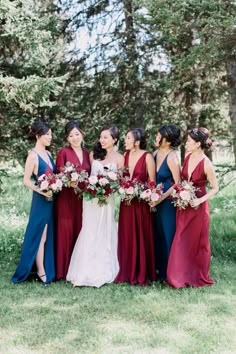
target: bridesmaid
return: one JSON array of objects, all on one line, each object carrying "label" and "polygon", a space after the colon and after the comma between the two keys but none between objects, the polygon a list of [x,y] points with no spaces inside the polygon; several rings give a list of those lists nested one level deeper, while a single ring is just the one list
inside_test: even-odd
[{"label": "bridesmaid", "polygon": [[[66,279],[66,277],[73,249],[82,226],[82,198],[78,198],[74,191],[75,184],[71,184],[71,188],[63,188],[59,194],[57,199],[56,206],[57,239],[56,275],[58,279]],[[56,161],[56,168],[57,172],[61,172],[66,163],[69,162],[79,167],[77,169],[85,170],[90,174],[90,165],[89,154],[86,150],[82,148],[83,136],[84,138],[83,132],[80,130],[78,122],[72,120],[67,123],[65,127],[65,137],[70,146],[61,149],[58,154]]]},{"label": "bridesmaid", "polygon": [[[118,257],[120,269],[115,281],[116,283],[127,282],[133,285],[138,284],[143,286],[148,285],[148,281],[156,281],[155,271],[154,244],[152,218],[149,205],[143,201],[133,200],[130,206],[121,201],[118,228]],[[154,160],[151,154],[144,150],[146,146],[146,135],[144,129],[136,128],[130,130],[127,134],[125,140],[125,146],[127,151],[125,154],[125,165],[128,169],[128,173],[131,179],[136,179],[142,182],[151,181],[155,181],[155,165]]]},{"label": "bridesmaid", "polygon": [[39,120],[36,120],[31,127],[31,137],[36,138],[36,144],[33,150],[30,151],[26,160],[23,184],[33,191],[33,195],[29,219],[24,238],[20,260],[17,268],[12,278],[12,283],[18,283],[27,279],[35,262],[36,262],[37,272],[38,279],[44,283],[45,285],[54,280],[55,276],[54,261],[54,244],[53,221],[53,202],[49,201],[50,193],[40,191],[31,180],[32,174],[34,179],[47,172],[55,173],[55,165],[50,153],[45,149],[51,144],[52,136],[51,130],[46,123]]},{"label": "bridesmaid", "polygon": [[153,153],[156,164],[156,183],[162,183],[164,187],[163,191],[164,193],[158,201],[150,203],[150,206],[155,207],[156,211],[154,215],[154,228],[155,250],[156,268],[160,282],[166,281],[166,272],[170,250],[174,235],[176,226],[176,210],[169,196],[172,191],[173,184],[180,182],[180,166],[178,158],[174,150],[180,143],[180,132],[179,128],[172,124],[166,125],[160,128],[156,137],[156,146],[159,148]]},{"label": "bridesmaid", "polygon": [[[167,280],[170,285],[175,288],[179,288],[187,286],[194,286],[198,287],[215,284],[209,275],[210,261],[211,256],[209,238],[209,210],[208,199],[218,192],[218,185],[214,169],[211,162],[204,153],[204,149],[208,149],[213,144],[209,138],[209,131],[205,128],[194,128],[189,131],[186,146],[189,153],[185,158],[182,170],[182,179],[190,181],[200,190],[196,194],[197,197],[191,202],[191,206],[184,210],[177,210],[176,231],[170,254],[167,272]],[[206,192],[206,186],[207,180],[210,185],[210,189]]]}]

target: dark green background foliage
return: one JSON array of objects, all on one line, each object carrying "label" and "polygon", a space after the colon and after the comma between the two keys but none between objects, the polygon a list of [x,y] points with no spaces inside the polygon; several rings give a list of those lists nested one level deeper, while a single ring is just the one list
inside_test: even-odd
[{"label": "dark green background foliage", "polygon": [[[182,129],[183,134],[189,126],[207,126],[216,139],[227,138],[235,146],[236,93],[234,89],[236,80],[235,47],[236,49],[235,22],[236,8],[233,1],[206,1],[122,0],[91,1],[83,0],[62,0],[55,3],[51,0],[36,2],[32,0],[10,1],[0,1],[0,134],[0,159],[13,158],[23,162],[31,145],[27,138],[29,127],[36,116],[48,120],[53,128],[54,140],[52,148],[54,154],[64,144],[63,131],[66,120],[73,118],[79,120],[86,135],[86,143],[90,149],[97,139],[102,126],[109,124],[116,124],[124,134],[130,127],[139,126],[146,128],[149,135],[149,148],[152,149],[154,137],[159,126],[169,122],[178,124]],[[86,49],[81,49],[80,42],[87,43]],[[83,37],[85,29],[88,37]],[[160,66],[160,57],[164,58]]]}]

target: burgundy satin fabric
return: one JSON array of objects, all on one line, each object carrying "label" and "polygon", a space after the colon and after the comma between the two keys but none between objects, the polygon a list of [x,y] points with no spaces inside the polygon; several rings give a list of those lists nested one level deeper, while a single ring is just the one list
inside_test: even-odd
[{"label": "burgundy satin fabric", "polygon": [[[170,285],[175,288],[179,288],[187,286],[194,286],[199,287],[214,284],[214,281],[210,278],[209,273],[211,253],[209,239],[209,206],[208,201],[201,203],[197,209],[188,207],[184,210],[177,209],[176,222],[176,231],[172,245],[167,270],[167,280]],[[204,171],[204,159],[201,160],[192,173],[190,179],[199,190],[196,194],[199,197],[206,194],[206,177]],[[188,180],[188,164],[191,153],[185,159],[182,170],[182,179]]]},{"label": "burgundy satin fabric", "polygon": [[[156,277],[155,273],[154,242],[152,216],[150,209],[147,203],[136,200],[128,207],[123,201],[121,204],[120,209],[118,229],[118,257],[120,269],[115,281],[117,283],[124,282],[128,282],[134,285],[138,284],[143,286],[148,285],[148,281],[155,281]],[[133,172],[132,179],[137,179],[143,182],[147,181],[148,178],[146,166],[146,158],[147,152],[145,152],[137,162]],[[125,157],[125,167],[128,167],[129,151]]]},{"label": "burgundy satin fabric", "polygon": [[[66,279],[66,277],[73,249],[81,229],[82,225],[82,198],[78,198],[78,195],[75,194],[73,188],[63,188],[57,197],[56,206],[56,231],[57,235],[56,242],[56,273],[57,279]],[[70,147],[65,147],[59,151],[56,161],[56,166],[57,172],[61,172],[61,168],[65,166],[66,162],[69,162],[80,167],[90,173],[90,168],[89,153],[85,150],[83,150],[83,158],[82,165],[74,150]]]}]

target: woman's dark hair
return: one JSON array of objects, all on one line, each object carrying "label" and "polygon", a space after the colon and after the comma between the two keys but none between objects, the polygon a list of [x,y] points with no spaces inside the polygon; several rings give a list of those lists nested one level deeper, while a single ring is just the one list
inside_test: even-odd
[{"label": "woman's dark hair", "polygon": [[[94,146],[93,151],[93,158],[99,160],[104,160],[106,156],[107,152],[106,149],[103,149],[100,142],[99,142]],[[100,135],[103,131],[107,130],[109,131],[112,137],[115,141],[114,145],[116,145],[119,139],[120,133],[119,134],[119,129],[115,126],[111,126],[113,127],[103,127],[100,132]]]},{"label": "woman's dark hair", "polygon": [[201,145],[200,145],[202,149],[209,149],[212,145],[212,141],[209,137],[209,133],[208,129],[207,129],[203,127],[198,127],[200,128],[195,128],[188,130],[188,134],[194,141],[199,142],[200,142]]},{"label": "woman's dark hair", "polygon": [[78,122],[74,120],[71,120],[66,124],[65,129],[65,138],[67,139],[71,131],[75,128],[79,131],[80,131],[81,134],[84,135],[83,131],[80,129],[79,122]]},{"label": "woman's dark hair", "polygon": [[145,149],[147,144],[146,141],[146,133],[144,129],[142,128],[134,128],[130,130],[127,132],[131,132],[134,138],[134,144],[136,141],[140,141],[140,149]]},{"label": "woman's dark hair", "polygon": [[177,147],[179,146],[181,142],[180,135],[180,130],[177,126],[173,124],[168,124],[170,125],[165,125],[161,127],[158,131],[162,137],[160,141],[160,146],[162,143],[163,138],[165,138],[168,143],[169,141],[172,148]]},{"label": "woman's dark hair", "polygon": [[36,139],[37,135],[39,137],[43,135],[47,134],[50,128],[48,124],[45,122],[39,119],[38,119],[34,121],[31,126],[29,136],[32,139]]}]

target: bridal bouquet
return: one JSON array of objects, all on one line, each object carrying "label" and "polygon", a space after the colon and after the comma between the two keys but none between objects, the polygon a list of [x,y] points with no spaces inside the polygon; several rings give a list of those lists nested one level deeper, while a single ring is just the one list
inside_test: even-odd
[{"label": "bridal bouquet", "polygon": [[148,202],[148,203],[154,201],[152,202],[158,201],[160,197],[163,193],[163,185],[164,184],[160,183],[157,185],[156,186],[154,182],[150,182],[143,185],[143,189],[140,194],[140,199],[145,201]]},{"label": "bridal bouquet", "polygon": [[198,188],[194,187],[193,183],[184,180],[179,184],[175,185],[174,189],[171,195],[173,201],[172,201],[175,206],[180,209],[184,209],[190,205],[190,201],[196,198],[195,192],[199,190]]},{"label": "bridal bouquet", "polygon": [[54,193],[57,193],[62,190],[62,186],[63,186],[62,182],[59,176],[50,172],[46,172],[46,173],[42,175],[37,178],[37,185],[38,185],[40,190],[44,192],[51,192],[51,197],[48,198],[48,200],[51,200]]},{"label": "bridal bouquet", "polygon": [[109,196],[117,191],[119,186],[119,181],[117,173],[112,171],[108,171],[101,174],[96,175],[98,176],[90,176],[87,180],[87,182],[83,192],[83,195],[86,200],[91,200],[95,198],[99,199],[98,200],[98,204],[101,206],[107,204],[107,200]]},{"label": "bridal bouquet", "polygon": [[74,189],[75,193],[82,193],[86,185],[88,177],[88,175],[87,171],[83,170],[79,167],[69,162],[66,162],[66,166],[61,168],[62,172],[59,175],[64,187],[70,187],[72,182],[76,183],[76,187]]},{"label": "bridal bouquet", "polygon": [[135,198],[139,198],[143,185],[140,181],[136,180],[137,179],[131,180],[128,176],[124,176],[120,178],[120,182],[118,192],[121,197],[121,201],[122,201],[127,205],[131,205],[132,200]]}]

